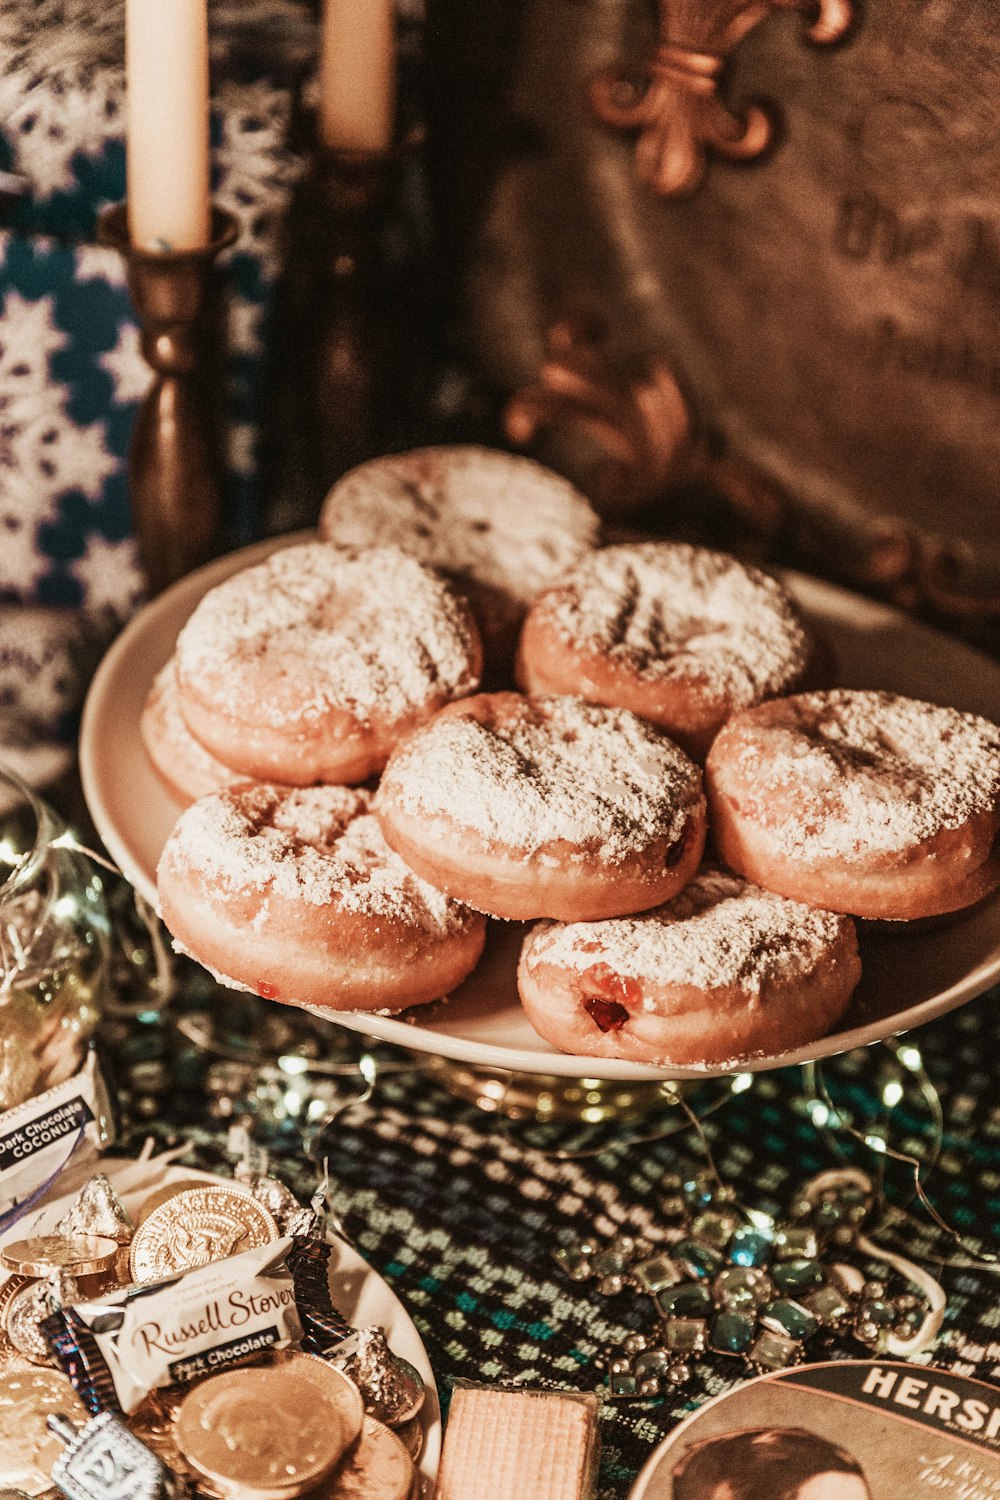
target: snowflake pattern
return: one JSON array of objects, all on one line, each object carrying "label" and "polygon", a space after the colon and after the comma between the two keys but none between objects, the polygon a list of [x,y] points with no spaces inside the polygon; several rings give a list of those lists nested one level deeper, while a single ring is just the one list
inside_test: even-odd
[{"label": "snowflake pattern", "polygon": [[87,243],[79,245],[76,249],[76,261],[75,274],[79,281],[103,281],[115,287],[124,287],[126,283],[126,273],[125,262],[118,252],[107,246]]},{"label": "snowflake pattern", "polygon": [[126,619],[144,595],[145,583],[139,564],[134,539],[130,537],[118,542],[111,542],[95,532],[89,539],[85,553],[71,564],[71,571],[80,584],[87,603],[88,614],[109,615],[118,620]]},{"label": "snowflake pattern", "polygon": [[75,708],[80,695],[79,675],[74,658],[79,655],[79,641],[64,611],[27,607],[22,609],[6,609],[0,616],[0,717],[16,708],[19,718],[50,732],[56,731],[60,717]]},{"label": "snowflake pattern", "polygon": [[103,423],[76,424],[67,413],[67,388],[51,376],[51,358],[68,344],[68,335],[56,326],[54,295],[45,295],[32,301],[11,289],[0,306],[0,572],[0,592],[23,598],[36,588],[47,562],[39,545],[39,528],[57,520],[60,499],[67,491],[77,491],[90,500],[100,500],[106,479],[117,469],[115,457],[108,451]]},{"label": "snowflake pattern", "polygon": [[301,160],[291,155],[286,146],[291,112],[291,96],[277,91],[266,79],[250,83],[223,82],[218,92],[220,138],[213,149],[213,168],[217,176],[214,199],[238,218],[241,230],[234,252],[253,255],[267,280],[276,274],[276,226],[301,170]]},{"label": "snowflake pattern", "polygon": [[[28,236],[0,235],[0,598],[80,605],[86,610],[123,617],[135,602],[139,578],[129,531],[124,465],[133,414],[153,378],[142,356],[120,255],[92,241],[96,211],[124,191],[124,0],[0,0],[0,164],[26,177],[30,191],[11,218]],[[209,0],[213,88],[213,164],[215,200],[238,216],[241,237],[223,266],[224,320],[229,364],[225,385],[231,503],[239,535],[248,532],[259,483],[257,452],[263,393],[263,326],[277,264],[276,230],[301,166],[288,144],[294,88],[315,60],[316,18],[304,0]],[[81,242],[74,247],[42,238],[49,233]]]},{"label": "snowflake pattern", "polygon": [[73,159],[77,152],[92,158],[103,153],[110,136],[120,140],[124,124],[124,7],[120,0],[98,6],[85,0],[6,0],[0,8],[0,117],[12,153],[14,170],[27,177],[33,194],[44,197],[75,187]]},{"label": "snowflake pattern", "polygon": [[[0,0],[0,166],[26,178],[29,193],[9,208],[11,229],[0,231],[0,600],[73,607],[121,618],[133,607],[140,582],[129,532],[125,463],[132,418],[152,379],[141,353],[121,256],[93,242],[99,208],[124,195],[124,0]],[[221,266],[227,365],[223,384],[229,507],[234,537],[251,535],[260,496],[259,441],[266,393],[264,344],[272,288],[279,268],[278,229],[304,163],[291,141],[293,105],[316,66],[316,8],[306,0],[208,0],[211,56],[213,194],[239,221],[241,235]],[[402,22],[413,23],[423,0],[396,0]]]},{"label": "snowflake pattern", "polygon": [[262,330],[264,309],[262,305],[240,298],[233,298],[230,303],[228,318],[229,347],[238,354],[253,357],[263,357],[264,349]]},{"label": "snowflake pattern", "polygon": [[[3,0],[0,12],[0,128],[10,150],[13,169],[28,180],[33,198],[42,199],[77,188],[73,159],[79,156],[95,160],[105,154],[110,144],[122,145],[125,125],[124,0]],[[214,0],[210,7],[209,34],[214,71],[221,74],[213,104],[220,139],[212,160],[218,175],[218,201],[242,217],[244,249],[268,248],[267,217],[288,192],[296,174],[286,144],[292,90],[265,77],[246,84],[225,76],[228,68],[242,77],[248,66],[266,67],[278,57],[291,74],[307,70],[315,56],[317,29],[307,9],[293,0]]]},{"label": "snowflake pattern", "polygon": [[113,381],[116,401],[122,403],[138,402],[146,393],[153,379],[152,371],[141,354],[139,330],[135,325],[128,323],[120,326],[115,348],[99,356],[98,363],[110,376]]}]

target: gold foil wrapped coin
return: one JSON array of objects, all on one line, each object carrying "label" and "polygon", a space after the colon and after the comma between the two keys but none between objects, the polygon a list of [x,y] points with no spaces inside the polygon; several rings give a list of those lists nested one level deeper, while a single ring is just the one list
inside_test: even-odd
[{"label": "gold foil wrapped coin", "polygon": [[30,1279],[25,1277],[11,1274],[0,1286],[0,1328],[4,1324],[7,1307],[15,1293],[25,1286],[29,1284]]},{"label": "gold foil wrapped coin", "polygon": [[403,1444],[415,1464],[419,1461],[424,1446],[424,1429],[420,1417],[416,1416],[408,1421],[398,1425],[392,1429],[397,1437]]},{"label": "gold foil wrapped coin", "polygon": [[119,1247],[114,1240],[98,1236],[64,1235],[49,1235],[35,1237],[7,1244],[0,1251],[0,1266],[21,1276],[41,1278],[60,1270],[79,1276],[101,1273],[113,1268]]},{"label": "gold foil wrapped coin", "polygon": [[163,1203],[180,1193],[204,1186],[204,1182],[197,1179],[184,1179],[159,1187],[143,1201],[136,1218],[136,1224],[137,1228]]},{"label": "gold foil wrapped coin", "polygon": [[319,1356],[298,1350],[287,1350],[274,1354],[273,1366],[284,1368],[296,1376],[312,1383],[324,1398],[338,1408],[353,1441],[361,1431],[365,1416],[363,1397],[355,1383],[337,1367]]},{"label": "gold foil wrapped coin", "polygon": [[0,1376],[0,1482],[17,1487],[33,1497],[52,1490],[51,1469],[53,1462],[64,1450],[62,1442],[46,1428],[46,1419],[51,1414],[62,1413],[81,1426],[89,1420],[89,1416],[66,1377],[59,1370],[37,1368],[29,1370],[9,1370]]},{"label": "gold foil wrapped coin", "polygon": [[185,1460],[176,1443],[175,1429],[177,1413],[187,1393],[171,1388],[151,1392],[134,1412],[127,1416],[126,1425],[172,1472],[193,1485],[197,1484],[209,1493],[200,1476]]},{"label": "gold foil wrapped coin", "polygon": [[192,1390],[180,1407],[173,1436],[184,1459],[217,1489],[234,1500],[289,1500],[315,1487],[331,1473],[355,1437],[337,1406],[326,1398],[313,1380],[303,1378],[286,1365],[234,1370],[207,1379]]},{"label": "gold foil wrapped coin", "polygon": [[78,1281],[66,1271],[58,1270],[43,1280],[28,1280],[23,1282],[7,1301],[3,1311],[3,1327],[7,1338],[15,1350],[33,1363],[41,1365],[54,1364],[47,1340],[41,1328],[41,1323],[60,1308],[77,1300],[79,1289]]},{"label": "gold foil wrapped coin", "polygon": [[132,1278],[136,1283],[157,1280],[268,1244],[279,1236],[273,1216],[247,1192],[234,1186],[205,1184],[193,1187],[172,1196],[153,1210],[137,1230],[131,1244],[129,1262]]},{"label": "gold foil wrapped coin", "polygon": [[314,1500],[408,1500],[414,1490],[415,1474],[414,1464],[404,1445],[391,1430],[371,1417],[365,1417],[360,1439],[331,1477],[316,1492]]}]

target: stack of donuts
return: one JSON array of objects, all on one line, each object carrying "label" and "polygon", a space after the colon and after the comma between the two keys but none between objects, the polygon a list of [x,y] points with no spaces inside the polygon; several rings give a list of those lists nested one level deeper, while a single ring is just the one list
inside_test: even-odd
[{"label": "stack of donuts", "polygon": [[1000,730],[983,718],[882,692],[816,687],[817,648],[795,605],[777,580],[722,553],[665,541],[601,547],[597,516],[568,482],[528,460],[472,447],[426,449],[376,460],[345,475],[326,499],[316,540],[286,546],[210,590],[196,607],[148,698],[141,729],[152,765],[185,809],[163,851],[157,874],[161,913],[177,944],[226,982],[280,1000],[353,1010],[398,1010],[447,995],[480,961],[488,919],[528,922],[516,982],[525,1011],[539,1034],[563,1052],[665,1065],[715,1064],[802,1046],[838,1024],[861,977],[854,918],[908,921],[963,909],[1000,885]]}]

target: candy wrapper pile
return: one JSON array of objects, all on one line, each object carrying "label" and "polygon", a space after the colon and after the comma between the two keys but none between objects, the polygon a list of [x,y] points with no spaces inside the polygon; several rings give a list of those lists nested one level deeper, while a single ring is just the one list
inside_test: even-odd
[{"label": "candy wrapper pile", "polygon": [[[392,1351],[381,1328],[352,1328],[330,1299],[331,1246],[319,1218],[273,1178],[245,1170],[239,1182],[164,1177],[154,1162],[130,1164],[113,1180],[98,1168],[95,1151],[106,1142],[99,1082],[91,1069],[61,1087],[67,1098],[40,1097],[0,1120],[0,1154],[9,1139],[18,1141],[16,1194],[0,1176],[0,1485],[33,1497],[63,1494],[73,1500],[207,1496],[247,1500],[347,1500],[367,1494],[385,1500],[416,1500],[425,1387],[419,1371]],[[44,1212],[56,1181],[61,1198],[74,1180],[81,1183],[57,1222]]]}]

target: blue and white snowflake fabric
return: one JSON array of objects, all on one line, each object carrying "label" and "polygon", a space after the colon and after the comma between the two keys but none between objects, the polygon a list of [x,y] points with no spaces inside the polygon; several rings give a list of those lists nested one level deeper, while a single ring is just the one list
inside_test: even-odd
[{"label": "blue and white snowflake fabric", "polygon": [[[76,607],[90,617],[124,619],[142,591],[130,531],[124,468],[132,420],[150,376],[138,352],[137,332],[118,256],[93,244],[97,213],[125,195],[124,5],[115,0],[5,0],[0,9],[0,175],[0,327],[0,601]],[[257,507],[267,313],[276,273],[279,223],[302,164],[288,142],[293,100],[314,59],[316,36],[310,9],[292,0],[216,0],[211,4],[213,193],[217,202],[237,215],[241,233],[224,266],[225,420],[229,515],[233,541],[248,537]]]},{"label": "blue and white snowflake fabric", "polygon": [[[94,244],[99,210],[125,196],[124,0],[0,0],[0,748],[15,735],[69,731],[94,657],[87,649],[70,651],[76,666],[65,667],[64,645],[107,641],[140,600],[143,586],[131,533],[125,477],[126,453],[135,412],[151,377],[139,354],[137,331],[118,256]],[[291,139],[296,102],[308,95],[318,49],[314,7],[309,0],[209,0],[213,195],[240,220],[239,239],[222,264],[226,376],[223,418],[228,469],[227,511],[231,544],[250,540],[260,508],[259,437],[262,429],[269,311],[276,277],[283,217],[304,161]],[[399,0],[400,121],[403,134],[416,122],[421,0]]]}]

